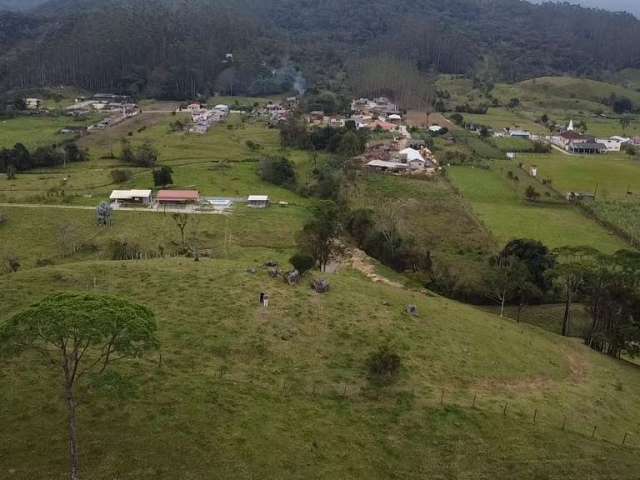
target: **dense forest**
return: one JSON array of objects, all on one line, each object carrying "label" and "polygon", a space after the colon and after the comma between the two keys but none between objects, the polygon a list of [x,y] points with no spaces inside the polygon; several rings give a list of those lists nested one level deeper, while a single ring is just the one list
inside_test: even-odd
[{"label": "dense forest", "polygon": [[[564,4],[535,5],[519,0],[352,0],[346,4],[339,0],[64,0],[49,0],[28,13],[0,13],[0,83],[5,89],[68,84],[95,90],[106,90],[165,98],[186,98],[218,92],[232,94],[270,94],[288,90],[305,78],[307,83],[344,88],[350,75],[363,69],[353,67],[380,57],[381,52],[407,66],[407,74],[436,72],[475,75],[487,81],[514,80],[549,74],[571,74],[593,76],[626,68],[640,67],[640,22],[631,15],[610,13]],[[379,68],[394,64],[386,60]]]}]

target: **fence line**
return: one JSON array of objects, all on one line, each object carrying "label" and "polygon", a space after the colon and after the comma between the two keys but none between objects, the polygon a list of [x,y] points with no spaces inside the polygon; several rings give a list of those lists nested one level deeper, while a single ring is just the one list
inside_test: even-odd
[{"label": "fence line", "polygon": [[[264,393],[282,397],[305,396],[318,401],[322,400],[359,403],[402,397],[415,399],[415,408],[447,409],[455,408],[470,412],[482,412],[497,415],[530,428],[540,429],[544,428],[553,429],[580,436],[587,440],[599,441],[630,449],[640,449],[640,424],[626,430],[608,424],[603,420],[595,423],[554,409],[548,406],[533,405],[529,408],[521,406],[518,402],[496,397],[479,389],[427,389],[419,393],[416,389],[404,389],[391,386],[373,386],[367,383],[357,384],[346,382],[330,382],[300,379],[269,382],[252,379],[248,380],[228,377],[229,371],[225,366],[220,368],[216,382],[220,385],[249,387],[253,390],[258,389]],[[632,423],[620,421],[620,425]]]}]

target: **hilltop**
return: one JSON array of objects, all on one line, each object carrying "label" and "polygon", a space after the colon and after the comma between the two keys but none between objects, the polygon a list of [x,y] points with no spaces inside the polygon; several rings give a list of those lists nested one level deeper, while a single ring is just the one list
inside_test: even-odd
[{"label": "hilltop", "polygon": [[[222,478],[508,478],[517,472],[518,478],[630,478],[637,472],[638,414],[634,401],[638,397],[637,368],[594,353],[582,345],[527,326],[513,324],[452,301],[375,283],[348,269],[331,276],[332,291],[324,296],[313,293],[305,282],[297,288],[270,278],[260,264],[275,259],[262,254],[239,261],[171,259],[134,262],[93,262],[31,270],[0,279],[3,319],[50,292],[90,290],[121,295],[151,308],[158,317],[162,357],[118,366],[110,377],[81,392],[80,430],[83,468],[94,479],[120,478],[151,479],[204,477],[214,471]],[[36,356],[6,365],[2,372],[0,454],[2,469],[16,479],[59,478],[66,468],[58,385]],[[364,364],[368,354],[387,342],[401,354],[403,366],[399,382],[386,388],[369,385]],[[258,291],[269,291],[273,303],[267,311],[258,305]],[[417,304],[419,315],[413,318],[404,312],[406,304]],[[626,431],[631,431],[625,447],[619,446]],[[257,274],[247,273],[249,266],[258,266]]]}]

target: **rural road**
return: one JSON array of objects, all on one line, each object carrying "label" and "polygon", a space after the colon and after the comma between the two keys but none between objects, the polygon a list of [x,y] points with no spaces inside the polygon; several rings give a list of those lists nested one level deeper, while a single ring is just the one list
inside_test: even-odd
[{"label": "rural road", "polygon": [[[140,208],[119,208],[112,210],[115,212],[119,211],[132,212],[164,213],[180,213],[195,214],[218,215],[223,215],[230,214],[230,212],[216,211],[198,211],[179,209],[162,209]],[[66,205],[52,204],[30,204],[8,203],[0,203],[0,207],[25,208],[54,208],[61,209],[84,210],[91,210],[95,211],[97,207],[89,206]]]}]

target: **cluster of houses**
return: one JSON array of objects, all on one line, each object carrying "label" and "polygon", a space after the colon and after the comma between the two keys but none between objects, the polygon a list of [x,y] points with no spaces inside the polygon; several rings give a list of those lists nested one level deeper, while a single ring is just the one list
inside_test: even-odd
[{"label": "cluster of houses", "polygon": [[254,110],[253,114],[262,119],[275,126],[288,120],[292,114],[293,111],[298,108],[299,102],[298,97],[290,97],[281,102],[271,102]]},{"label": "cluster of houses", "polygon": [[575,129],[573,122],[571,120],[567,127],[558,133],[547,137],[536,135],[526,130],[520,129],[505,129],[501,132],[497,132],[493,135],[497,137],[506,137],[547,142],[569,153],[574,154],[588,155],[593,154],[601,154],[609,152],[620,152],[625,145],[640,146],[640,137],[633,138],[618,136],[614,136],[607,138],[599,138],[581,133]]},{"label": "cluster of houses", "polygon": [[189,128],[189,132],[199,134],[206,134],[210,128],[217,124],[226,120],[230,113],[230,106],[221,104],[212,108],[208,108],[200,103],[195,102],[182,109],[181,107],[178,111],[189,112],[191,115],[193,125]]},{"label": "cluster of houses", "polygon": [[111,192],[110,199],[112,207],[116,209],[123,208],[146,208],[158,210],[176,210],[192,212],[197,211],[224,211],[229,209],[236,203],[244,203],[253,208],[267,208],[272,203],[268,195],[252,195],[246,198],[236,199],[201,196],[198,190],[160,190],[154,194],[152,190],[147,189],[115,190]]},{"label": "cluster of houses", "polygon": [[130,97],[123,95],[99,93],[90,98],[80,97],[75,99],[74,103],[65,109],[67,115],[75,117],[81,117],[86,116],[94,112],[98,112],[106,114],[105,118],[95,124],[88,127],[87,130],[102,130],[116,125],[130,118],[137,116],[140,112],[138,105],[132,101]]},{"label": "cluster of houses", "polygon": [[399,148],[399,142],[394,142],[390,144],[384,143],[371,145],[362,157],[364,164],[368,170],[378,172],[398,174],[411,174],[434,175],[439,169],[438,163],[430,150],[424,144],[413,144],[405,148]]},{"label": "cluster of houses", "polygon": [[597,138],[582,134],[574,129],[572,120],[568,125],[567,129],[556,135],[551,136],[550,140],[552,144],[572,154],[600,154],[610,152],[620,152],[624,145],[640,145],[640,138],[635,139],[618,136],[614,136],[607,138]]},{"label": "cluster of houses", "polygon": [[350,121],[355,123],[357,129],[361,129],[365,128],[374,131],[382,131],[401,134],[400,135],[407,136],[408,132],[406,127],[403,123],[403,119],[399,107],[386,97],[380,97],[372,100],[365,98],[353,100],[351,104],[351,115],[327,115],[322,111],[312,111],[306,117],[307,123],[313,127],[333,127],[337,128],[344,127],[346,123]]}]

